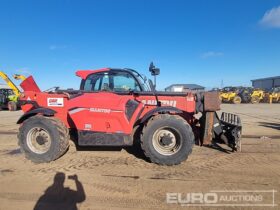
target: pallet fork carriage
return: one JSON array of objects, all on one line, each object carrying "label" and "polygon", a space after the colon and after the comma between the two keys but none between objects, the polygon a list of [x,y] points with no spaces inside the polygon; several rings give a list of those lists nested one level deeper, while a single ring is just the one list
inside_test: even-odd
[{"label": "pallet fork carriage", "polygon": [[232,152],[239,151],[241,151],[241,144],[242,128],[240,116],[229,113],[222,112],[221,117],[220,119],[218,115],[216,112],[206,112],[208,113],[204,113],[203,117],[201,118],[202,130],[202,137],[200,143],[201,147],[203,145],[210,145],[210,146],[217,143],[223,143],[229,146],[232,150]]}]

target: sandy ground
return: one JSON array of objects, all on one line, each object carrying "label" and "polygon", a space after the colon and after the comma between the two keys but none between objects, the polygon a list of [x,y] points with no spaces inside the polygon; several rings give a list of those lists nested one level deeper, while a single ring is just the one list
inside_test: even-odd
[{"label": "sandy ground", "polygon": [[[196,146],[193,152],[187,161],[178,166],[170,167],[160,166],[147,162],[136,148],[122,149],[86,149],[77,151],[73,144],[68,151],[62,158],[47,164],[35,164],[25,159],[19,150],[16,137],[17,127],[15,123],[22,112],[10,112],[4,111],[0,112],[0,209],[6,210],[13,209],[89,209],[187,209],[187,207],[182,207],[178,204],[166,204],[166,193],[181,193],[185,195],[189,193],[208,193],[214,190],[230,191],[235,190],[251,191],[260,190],[264,191],[277,190],[274,203],[280,205],[280,129],[280,105],[276,104],[242,105],[222,105],[223,111],[238,113],[242,118],[244,135],[252,138],[243,138],[242,153],[229,153],[228,151]],[[263,193],[266,203],[272,204],[272,193]],[[251,209],[254,207],[227,207],[231,209]],[[205,209],[205,207],[191,207],[191,209]],[[211,207],[211,209],[223,209],[224,207]],[[269,207],[260,207],[257,209],[264,209]],[[280,209],[278,205],[273,209]],[[263,136],[272,138],[259,138]],[[72,175],[77,175],[76,179]]]}]

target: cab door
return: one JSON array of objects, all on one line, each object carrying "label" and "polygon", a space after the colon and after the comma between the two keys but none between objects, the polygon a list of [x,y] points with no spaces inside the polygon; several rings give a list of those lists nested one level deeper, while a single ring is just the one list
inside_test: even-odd
[{"label": "cab door", "polygon": [[97,132],[115,133],[124,134],[130,134],[132,129],[131,120],[136,110],[140,107],[140,103],[134,100],[132,95],[130,93],[131,90],[140,90],[140,86],[135,79],[130,73],[123,71],[107,71],[109,72],[96,73],[88,76],[82,88],[86,92],[81,96],[73,99],[71,107],[75,104],[83,104],[83,109],[79,109],[79,112],[71,111],[69,113],[74,120],[74,122],[78,122],[78,130],[85,130]]}]

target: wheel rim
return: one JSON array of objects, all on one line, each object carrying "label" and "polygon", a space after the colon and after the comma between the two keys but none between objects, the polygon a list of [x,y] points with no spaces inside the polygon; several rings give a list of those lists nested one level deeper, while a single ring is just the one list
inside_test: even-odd
[{"label": "wheel rim", "polygon": [[38,127],[34,127],[28,132],[27,137],[27,144],[30,150],[35,153],[40,154],[46,153],[49,149],[51,144],[51,139],[49,134],[45,129]]},{"label": "wheel rim", "polygon": [[152,141],[154,149],[159,153],[162,155],[173,155],[177,153],[180,149],[182,145],[182,142],[180,136],[177,131],[169,128],[160,128],[154,133]]},{"label": "wheel rim", "polygon": [[237,97],[235,98],[234,99],[234,103],[238,104],[241,103],[241,99]]}]

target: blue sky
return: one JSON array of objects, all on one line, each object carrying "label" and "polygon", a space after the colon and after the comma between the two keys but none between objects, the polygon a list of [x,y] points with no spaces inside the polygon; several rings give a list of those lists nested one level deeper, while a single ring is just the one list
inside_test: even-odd
[{"label": "blue sky", "polygon": [[161,89],[173,83],[195,83],[208,87],[220,87],[222,79],[224,85],[250,85],[250,79],[280,75],[280,1],[270,0],[138,0],[108,0],[90,1],[80,0],[72,1],[50,0],[28,1],[0,0],[0,70],[5,71],[10,75],[14,73],[32,74],[41,88],[46,89],[53,86],[78,88],[80,80],[75,75],[75,71],[79,69],[95,69],[105,67],[129,67],[135,69],[148,76],[148,66],[151,60],[161,69],[161,74],[158,79],[158,88]]}]

